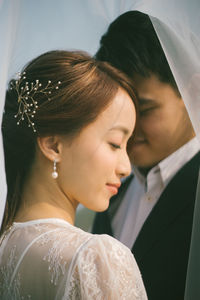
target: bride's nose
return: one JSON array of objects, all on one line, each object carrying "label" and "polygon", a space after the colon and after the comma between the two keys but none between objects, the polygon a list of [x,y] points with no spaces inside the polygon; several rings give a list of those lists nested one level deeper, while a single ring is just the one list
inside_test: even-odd
[{"label": "bride's nose", "polygon": [[118,162],[116,170],[117,175],[121,178],[128,176],[131,172],[131,165],[128,155],[126,151],[122,151],[124,152],[120,155]]}]

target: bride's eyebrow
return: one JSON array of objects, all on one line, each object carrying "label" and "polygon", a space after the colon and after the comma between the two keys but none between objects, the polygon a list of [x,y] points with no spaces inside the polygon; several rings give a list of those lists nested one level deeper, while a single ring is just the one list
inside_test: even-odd
[{"label": "bride's eyebrow", "polygon": [[112,127],[108,130],[111,131],[116,130],[117,131],[121,131],[124,135],[128,135],[130,132],[126,127],[119,125],[117,125]]}]

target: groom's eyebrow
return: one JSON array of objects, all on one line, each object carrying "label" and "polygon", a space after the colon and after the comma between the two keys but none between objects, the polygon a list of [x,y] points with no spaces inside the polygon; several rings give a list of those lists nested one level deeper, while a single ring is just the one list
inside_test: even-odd
[{"label": "groom's eyebrow", "polygon": [[156,102],[157,101],[151,98],[139,98],[139,105],[140,105],[155,104]]}]

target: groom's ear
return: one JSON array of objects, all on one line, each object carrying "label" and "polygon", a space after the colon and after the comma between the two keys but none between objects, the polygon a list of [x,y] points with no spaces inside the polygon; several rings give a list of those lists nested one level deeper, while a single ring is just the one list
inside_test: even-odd
[{"label": "groom's ear", "polygon": [[48,136],[46,137],[38,137],[37,140],[38,147],[43,154],[46,158],[52,161],[55,160],[59,163],[62,149],[62,144],[60,138],[57,136]]}]

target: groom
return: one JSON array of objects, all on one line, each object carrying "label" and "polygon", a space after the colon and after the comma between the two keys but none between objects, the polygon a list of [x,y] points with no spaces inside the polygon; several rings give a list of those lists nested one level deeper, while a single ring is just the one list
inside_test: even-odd
[{"label": "groom", "polygon": [[112,198],[110,206],[107,211],[96,215],[93,227],[93,233],[107,233],[117,238],[132,250],[139,266],[144,282],[149,300],[184,300],[184,294],[192,227],[194,205],[200,159],[200,147],[182,99],[158,39],[148,16],[136,11],[129,11],[116,19],[110,26],[106,34],[102,37],[100,48],[96,55],[97,60],[106,60],[123,71],[132,79],[138,94],[139,104],[139,116],[134,139],[129,148],[129,154],[133,167],[133,174],[126,179],[122,185],[117,196]]}]

